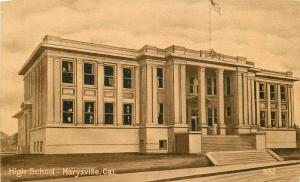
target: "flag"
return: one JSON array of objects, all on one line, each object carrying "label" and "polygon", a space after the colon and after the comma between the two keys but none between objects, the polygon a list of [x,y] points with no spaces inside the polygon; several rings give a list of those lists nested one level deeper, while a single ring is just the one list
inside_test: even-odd
[{"label": "flag", "polygon": [[210,0],[212,6],[215,11],[218,12],[219,15],[221,15],[221,8],[219,4],[214,1],[216,0]]}]

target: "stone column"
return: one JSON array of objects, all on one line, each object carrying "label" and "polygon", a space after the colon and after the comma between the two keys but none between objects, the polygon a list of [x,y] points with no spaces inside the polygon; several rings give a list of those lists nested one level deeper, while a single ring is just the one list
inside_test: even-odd
[{"label": "stone column", "polygon": [[123,123],[123,71],[122,66],[121,64],[117,64],[117,68],[116,73],[117,71],[116,82],[117,93],[116,102],[116,125],[122,125]]},{"label": "stone column", "polygon": [[179,92],[180,94],[180,89],[178,80],[179,76],[179,66],[178,64],[174,64],[173,67],[173,76],[174,74],[173,83],[173,97],[174,103],[173,101],[174,105],[174,122],[175,124],[179,124],[180,122],[180,100],[179,96],[180,98]]},{"label": "stone column", "polygon": [[256,82],[256,123],[259,127],[260,125],[260,104],[259,89],[259,82]]},{"label": "stone column", "polygon": [[255,86],[254,77],[252,77],[251,80],[251,98],[252,114],[252,125],[257,125],[255,117]]},{"label": "stone column", "polygon": [[242,81],[243,83],[242,74],[241,72],[237,72],[237,109],[238,121],[238,125],[240,126],[244,126],[244,119],[243,112],[244,114],[243,107],[243,88]]},{"label": "stone column", "polygon": [[277,85],[277,101],[278,113],[278,117],[277,117],[278,119],[276,125],[276,127],[281,128],[282,126],[281,110],[281,96],[280,89],[280,85]]},{"label": "stone column", "polygon": [[294,117],[295,119],[294,114],[294,94],[293,87],[289,88],[291,89],[291,110],[292,108],[291,113],[291,127],[294,127],[295,122]]},{"label": "stone column", "polygon": [[134,77],[135,81],[135,124],[138,125],[139,125],[140,121],[140,69],[139,67],[135,67],[135,79]]},{"label": "stone column", "polygon": [[267,122],[266,127],[271,127],[271,107],[270,92],[270,85],[271,84],[267,83]]},{"label": "stone column", "polygon": [[157,87],[158,89],[157,70],[157,66],[155,65],[153,65],[152,70],[152,83],[153,91],[152,104],[153,110],[152,108],[153,122],[154,124],[158,124],[158,100],[157,96],[158,94],[157,95],[158,90]]},{"label": "stone column", "polygon": [[243,100],[244,112],[243,110],[244,114],[244,123],[247,127],[249,125],[248,118],[248,87],[247,89],[248,83],[248,78],[247,73],[243,73]]},{"label": "stone column", "polygon": [[224,120],[224,70],[222,69],[218,69],[216,72],[217,80],[217,84],[218,90],[217,88],[218,96],[218,110],[217,108],[218,114],[218,133],[221,135],[225,135],[226,133],[226,128]]},{"label": "stone column", "polygon": [[181,82],[180,86],[181,85],[181,114],[181,123],[183,124],[187,124],[187,116],[186,109],[187,111],[186,104],[187,106],[186,101],[186,67],[185,65],[181,65],[180,68]]},{"label": "stone column", "polygon": [[97,96],[98,104],[98,120],[97,124],[99,125],[103,125],[104,123],[104,90],[104,67],[103,62],[98,62],[97,82],[98,88]]},{"label": "stone column", "polygon": [[[74,117],[74,124],[77,125],[82,125],[83,123],[83,84],[84,86],[83,77],[83,61],[82,59],[78,59],[77,61],[76,70],[76,90],[77,90],[76,95],[76,100],[75,102],[76,106],[75,108],[77,112],[76,116],[77,116],[76,120]],[[75,63],[76,65],[76,62]]]},{"label": "stone column", "polygon": [[247,86],[248,88],[247,92],[248,98],[248,103],[247,101],[248,105],[248,121],[249,125],[254,125],[252,117],[252,95],[251,90],[252,92],[251,85],[251,78],[252,78],[249,74],[248,72],[248,79]]},{"label": "stone column", "polygon": [[206,84],[205,67],[199,67],[198,70],[198,106],[199,110],[198,111],[198,115],[200,115],[201,129],[203,135],[207,135],[207,127],[208,129],[206,114]]},{"label": "stone column", "polygon": [[146,119],[146,123],[149,124],[153,122],[152,117],[153,117],[152,112],[152,66],[150,65],[146,65],[146,90],[147,88],[146,92],[147,100],[146,104],[147,112]]}]

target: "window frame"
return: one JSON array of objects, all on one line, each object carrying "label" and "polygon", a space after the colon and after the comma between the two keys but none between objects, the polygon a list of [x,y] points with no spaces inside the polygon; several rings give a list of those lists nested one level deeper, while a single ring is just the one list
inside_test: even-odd
[{"label": "window frame", "polygon": [[[124,66],[122,69],[123,73],[123,79],[122,77],[123,81],[123,89],[130,90],[132,90],[134,85],[133,82],[134,84],[134,71],[133,67],[128,66]],[[124,71],[126,69],[130,70],[131,74],[130,73],[130,78],[125,78]],[[130,88],[125,87],[125,79],[128,80],[130,80]]]},{"label": "window frame", "polygon": [[[217,124],[217,109],[213,107],[208,107],[207,110],[207,122],[208,126],[212,127],[214,124]],[[211,125],[209,125],[210,121],[209,123],[210,118],[212,121]],[[210,117],[210,111],[211,109],[211,114],[212,114]]]},{"label": "window frame", "polygon": [[[271,121],[271,127],[276,127],[277,117],[277,112],[275,111],[271,111],[271,117],[270,115]],[[273,118],[274,115],[275,118]]]},{"label": "window frame", "polygon": [[[281,122],[282,120],[281,124],[282,122],[282,127],[287,127],[287,111],[281,111]],[[285,115],[285,117],[283,120],[283,115]]]},{"label": "window frame", "polygon": [[[159,150],[167,150],[168,148],[168,144],[167,140],[159,140]],[[161,148],[161,143],[163,145]]]},{"label": "window frame", "polygon": [[[281,100],[280,100],[281,102],[286,102],[286,97],[287,97],[286,90],[287,90],[285,86],[280,85],[280,96],[281,96]],[[282,90],[284,90],[284,92]],[[282,88],[284,88],[282,89]],[[285,98],[283,99],[283,98]],[[284,96],[284,97],[283,97]]]},{"label": "window frame", "polygon": [[227,96],[231,95],[232,91],[231,90],[231,77],[230,76],[226,76],[226,94]]},{"label": "window frame", "polygon": [[[105,102],[104,105],[104,110],[103,119],[103,123],[106,125],[114,125],[115,123],[115,103],[113,102]],[[106,104],[112,104],[112,110],[114,110],[110,113],[106,112]],[[111,115],[112,117],[112,123],[107,123],[106,120],[106,115]]]},{"label": "window frame", "polygon": [[[87,125],[90,125],[95,124],[96,118],[96,113],[95,115],[96,111],[96,104],[95,104],[96,102],[92,100],[84,100],[83,103],[83,123]],[[86,103],[93,103],[93,112],[86,112]],[[91,114],[93,117],[93,122],[91,123],[86,123],[86,114]]]},{"label": "window frame", "polygon": [[[161,101],[158,105],[158,111],[159,109],[158,118],[158,124],[163,125],[164,123],[164,103],[162,102]],[[160,123],[160,117],[162,119]],[[162,108],[162,113],[161,111]]]},{"label": "window frame", "polygon": [[[270,87],[270,100],[272,101],[276,101],[276,97],[277,93],[276,95],[277,92],[276,85],[271,84]],[[272,90],[273,87],[274,90]]]},{"label": "window frame", "polygon": [[[71,85],[75,85],[76,83],[76,60],[71,58],[62,58],[61,61],[61,70],[60,68],[61,76],[60,75],[61,82],[62,84]],[[72,72],[63,72],[63,64],[64,62],[68,62],[72,63]],[[72,83],[68,83],[63,81],[63,74],[65,73],[72,73]]]},{"label": "window frame", "polygon": [[226,107],[226,117],[231,117],[232,110],[230,106]]},{"label": "window frame", "polygon": [[[261,100],[265,100],[266,96],[265,94],[267,93],[265,93],[266,89],[266,84],[262,83],[259,83],[259,99]],[[262,91],[261,89],[262,87]],[[264,97],[261,97],[262,96]]]},{"label": "window frame", "polygon": [[[103,66],[104,72],[103,71],[104,80],[103,78],[104,83],[103,83],[105,88],[115,88],[116,84],[116,65],[112,64],[107,64],[106,62]],[[105,74],[105,67],[112,67],[113,69],[113,74],[112,76],[106,75]],[[112,86],[105,85],[106,81],[106,78],[112,78],[113,82]]]},{"label": "window frame", "polygon": [[[96,81],[97,83],[96,77],[97,79],[96,72],[96,63],[89,61],[84,61],[83,64],[83,80],[84,86],[96,86]],[[85,65],[87,64],[92,65],[92,72],[93,72],[92,74],[88,73],[85,72]],[[85,77],[88,76],[92,76],[93,78],[93,84],[87,84],[85,81]]]},{"label": "window frame", "polygon": [[[164,81],[164,68],[162,67],[158,67],[156,68],[157,76],[156,74],[157,78],[157,88],[160,89],[164,89],[165,86]],[[162,76],[159,76],[159,71],[157,70],[161,69]],[[162,86],[160,86],[160,84],[161,82]]]},{"label": "window frame", "polygon": [[[74,124],[76,118],[75,117],[75,109],[76,111],[75,104],[75,100],[73,99],[62,99],[62,113],[61,111],[62,115],[62,123],[65,124]],[[64,111],[64,102],[67,101],[71,101],[72,103],[72,112],[66,111]],[[64,116],[65,112],[66,114],[71,113],[72,115],[72,122],[64,122]]]},{"label": "window frame", "polygon": [[[259,123],[261,127],[266,127],[266,118],[267,120],[266,115],[266,111],[264,110],[260,110],[260,116],[259,114],[260,118],[259,119],[260,123]],[[262,119],[262,115],[264,116]],[[263,114],[261,113],[265,113]],[[263,122],[263,126],[262,124]]]},{"label": "window frame", "polygon": [[[133,125],[133,110],[134,106],[133,108],[133,103],[123,103],[123,125],[129,125],[127,126]],[[131,113],[127,113],[125,114],[124,110],[125,112],[125,105],[129,105],[131,108]],[[125,116],[130,116],[131,121],[129,122],[131,123],[125,123]]]},{"label": "window frame", "polygon": [[217,83],[216,77],[208,77],[206,80],[206,92],[207,96],[217,96],[217,85],[216,81]]}]

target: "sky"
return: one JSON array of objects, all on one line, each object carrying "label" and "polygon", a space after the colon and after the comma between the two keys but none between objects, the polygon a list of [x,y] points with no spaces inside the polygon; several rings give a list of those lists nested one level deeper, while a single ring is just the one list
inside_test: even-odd
[{"label": "sky", "polygon": [[[152,45],[161,48],[165,48],[171,45],[177,45],[196,50],[208,49],[208,14],[209,0],[14,0],[1,3],[1,38],[0,85],[0,130],[12,135],[17,129],[17,120],[11,117],[20,110],[20,105],[23,100],[23,79],[17,73],[33,51],[45,35],[52,35],[64,38],[103,44],[138,49],[145,45]],[[300,0],[218,0],[221,7],[221,16],[216,12],[212,12],[212,47],[215,51],[230,55],[247,57],[251,61],[255,62],[256,67],[280,71],[292,71],[296,77],[300,77]],[[300,123],[300,95],[300,83],[296,83],[294,88],[295,114],[296,122]]]}]

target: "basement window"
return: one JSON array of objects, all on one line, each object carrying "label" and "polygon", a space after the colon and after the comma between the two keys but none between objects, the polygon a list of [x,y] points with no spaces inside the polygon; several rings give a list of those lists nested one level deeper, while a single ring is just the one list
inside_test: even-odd
[{"label": "basement window", "polygon": [[167,140],[159,140],[159,149],[162,150],[167,150]]}]

